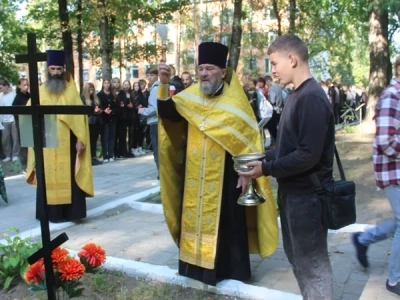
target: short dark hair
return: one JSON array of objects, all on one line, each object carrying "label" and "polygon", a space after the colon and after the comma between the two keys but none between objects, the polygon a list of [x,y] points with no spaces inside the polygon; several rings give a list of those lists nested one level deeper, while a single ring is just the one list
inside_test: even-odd
[{"label": "short dark hair", "polygon": [[158,76],[158,69],[154,67],[152,68],[151,68],[145,73],[148,74],[153,74]]},{"label": "short dark hair", "polygon": [[257,80],[257,83],[260,82],[264,84],[266,84],[266,82],[265,78],[261,77],[260,76]]},{"label": "short dark hair", "polygon": [[191,78],[191,74],[187,71],[183,71],[185,72],[182,72],[181,77],[183,77],[183,75],[189,75]]},{"label": "short dark hair", "polygon": [[273,80],[271,76],[270,75],[266,75],[264,81],[266,82],[269,81],[267,82],[272,82]]},{"label": "short dark hair", "polygon": [[306,43],[296,35],[292,34],[286,34],[276,38],[268,48],[267,55],[277,52],[295,52],[299,56],[302,61],[307,62],[309,58],[308,49]]},{"label": "short dark hair", "polygon": [[8,87],[10,87],[10,84],[7,80],[3,79],[5,80],[0,80],[0,85]]}]

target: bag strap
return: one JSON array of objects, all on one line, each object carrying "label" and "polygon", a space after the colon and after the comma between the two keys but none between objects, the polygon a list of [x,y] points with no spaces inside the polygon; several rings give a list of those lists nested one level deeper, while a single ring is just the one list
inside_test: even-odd
[{"label": "bag strap", "polygon": [[[322,226],[325,228],[329,228],[329,217],[326,200],[326,196],[325,191],[321,184],[321,183],[315,171],[309,176],[315,188],[316,193],[320,200],[323,215],[322,220]],[[345,180],[345,177],[342,165],[340,159],[338,151],[335,144],[334,148],[335,156],[340,174],[341,180]],[[286,124],[290,133],[290,134],[298,145],[298,137],[296,133],[293,128],[290,118],[286,116]]]}]

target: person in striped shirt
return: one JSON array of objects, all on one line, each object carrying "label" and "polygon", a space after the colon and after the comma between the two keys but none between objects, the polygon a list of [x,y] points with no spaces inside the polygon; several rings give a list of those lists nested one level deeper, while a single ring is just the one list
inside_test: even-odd
[{"label": "person in striped shirt", "polygon": [[373,147],[373,159],[376,183],[379,188],[384,190],[390,203],[394,217],[381,223],[374,227],[363,232],[357,232],[352,235],[352,240],[356,250],[357,259],[364,268],[368,268],[369,264],[367,254],[368,247],[372,244],[393,237],[390,253],[388,272],[389,271],[386,287],[388,291],[400,295],[400,187],[400,55],[395,62],[395,76],[391,79],[390,83],[382,93],[375,109],[376,130]]}]

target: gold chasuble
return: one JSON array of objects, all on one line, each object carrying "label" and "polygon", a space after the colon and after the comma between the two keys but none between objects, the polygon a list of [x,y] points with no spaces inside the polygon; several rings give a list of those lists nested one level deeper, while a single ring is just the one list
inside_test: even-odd
[{"label": "gold chasuble", "polygon": [[[192,85],[172,98],[177,110],[186,121],[174,122],[164,119],[159,124],[159,144],[161,196],[166,219],[171,235],[180,249],[180,260],[208,269],[214,269],[216,256],[224,175],[225,153],[229,152],[232,156],[255,152],[263,152],[261,137],[255,116],[236,74],[228,68],[222,94],[209,99],[201,93],[199,84]],[[266,200],[264,204],[252,207],[246,207],[246,215],[250,253],[259,253],[263,258],[275,252],[278,242],[277,211],[268,178],[262,177],[257,180],[257,189]]]},{"label": "gold chasuble", "polygon": [[[90,146],[90,140],[88,126],[88,117],[84,115],[57,115],[58,144],[58,148],[43,148],[45,176],[47,199],[47,204],[52,205],[71,204],[71,173],[70,134],[70,130],[76,136],[77,140],[85,145],[85,150],[75,158],[75,179],[78,186],[87,196],[93,197],[94,193],[93,185]],[[77,91],[75,83],[71,76],[67,75],[67,81],[66,90],[60,95],[50,94],[43,85],[39,88],[40,101],[40,105],[83,105],[80,97]],[[36,176],[34,166],[34,152],[32,148],[28,148],[27,176],[26,177],[29,184],[36,185]],[[31,105],[29,101],[27,105]]]}]

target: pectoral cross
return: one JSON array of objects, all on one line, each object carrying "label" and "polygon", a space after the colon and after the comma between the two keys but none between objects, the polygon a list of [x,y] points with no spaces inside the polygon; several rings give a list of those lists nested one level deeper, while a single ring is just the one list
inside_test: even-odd
[{"label": "pectoral cross", "polygon": [[206,119],[203,119],[199,126],[200,130],[203,131],[205,130],[207,126],[205,120]]}]

